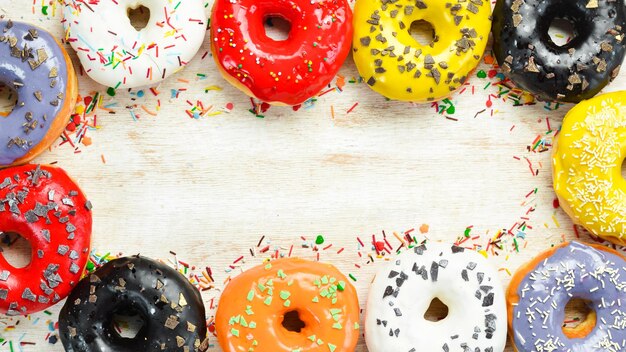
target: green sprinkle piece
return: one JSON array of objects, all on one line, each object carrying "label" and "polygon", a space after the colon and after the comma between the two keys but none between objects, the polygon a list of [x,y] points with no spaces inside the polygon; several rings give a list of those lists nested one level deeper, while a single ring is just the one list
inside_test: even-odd
[{"label": "green sprinkle piece", "polygon": [[318,246],[319,245],[323,244],[325,240],[323,236],[322,235],[318,235],[316,238],[315,242]]},{"label": "green sprinkle piece", "polygon": [[343,292],[344,291],[346,287],[346,283],[343,281],[339,281],[339,284],[338,282],[337,287],[338,291],[339,291]]},{"label": "green sprinkle piece", "polygon": [[255,294],[254,290],[251,290],[248,292],[247,299],[250,303],[253,299]]}]

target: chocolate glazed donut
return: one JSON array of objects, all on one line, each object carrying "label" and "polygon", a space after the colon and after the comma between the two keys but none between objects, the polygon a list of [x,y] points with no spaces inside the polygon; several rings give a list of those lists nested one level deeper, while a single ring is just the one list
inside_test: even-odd
[{"label": "chocolate glazed donut", "polygon": [[[494,54],[503,71],[517,86],[532,93],[540,100],[567,102],[575,103],[592,97],[617,76],[625,53],[623,42],[626,18],[623,0],[498,0],[493,15]],[[568,43],[562,46],[556,45],[549,36],[548,29],[554,19],[563,19],[569,21],[575,29],[575,37]]]},{"label": "chocolate glazed donut", "polygon": [[[82,280],[68,298],[59,315],[59,331],[62,342],[67,352],[100,352],[201,351],[206,349],[205,338],[206,334],[205,311],[200,294],[181,274],[168,266],[147,258],[135,256],[113,260]],[[134,338],[123,338],[113,327],[113,314],[138,315],[143,321],[143,325]]]}]

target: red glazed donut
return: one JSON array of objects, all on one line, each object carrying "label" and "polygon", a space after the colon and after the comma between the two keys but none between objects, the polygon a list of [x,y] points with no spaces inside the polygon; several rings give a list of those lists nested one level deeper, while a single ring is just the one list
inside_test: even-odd
[{"label": "red glazed donut", "polygon": [[[332,80],[347,57],[350,50],[353,30],[352,23],[352,12],[346,0],[216,0],[213,9],[211,21],[211,38],[213,55],[224,78],[247,94],[266,102],[281,105],[299,105],[319,92]],[[286,41],[277,41],[270,38],[265,34],[264,23],[269,17],[282,17],[292,26]]]},{"label": "red glazed donut", "polygon": [[30,242],[32,248],[31,263],[23,268],[14,268],[0,254],[0,312],[11,315],[24,315],[43,310],[67,296],[72,288],[80,279],[88,258],[92,225],[91,204],[73,181],[62,169],[49,166],[27,165],[24,166],[0,170],[0,232],[17,233]]}]

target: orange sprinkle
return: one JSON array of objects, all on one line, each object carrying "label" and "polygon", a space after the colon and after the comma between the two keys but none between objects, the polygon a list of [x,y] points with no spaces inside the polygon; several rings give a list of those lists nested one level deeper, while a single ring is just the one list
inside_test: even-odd
[{"label": "orange sprinkle", "polygon": [[345,77],[338,75],[337,78],[336,84],[339,89],[342,90],[345,85]]},{"label": "orange sprinkle", "polygon": [[141,105],[142,110],[143,110],[147,113],[153,116],[157,116],[157,113],[149,110],[145,105]]},{"label": "orange sprinkle", "polygon": [[84,135],[81,139],[81,143],[85,146],[89,146],[92,145],[92,141],[91,137],[85,136]]}]

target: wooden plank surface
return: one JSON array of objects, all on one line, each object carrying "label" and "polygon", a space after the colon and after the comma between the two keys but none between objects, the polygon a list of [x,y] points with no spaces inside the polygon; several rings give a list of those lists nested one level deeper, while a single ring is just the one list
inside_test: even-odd
[{"label": "wooden plank surface", "polygon": [[[118,92],[114,98],[86,76],[80,76],[80,93],[87,97],[98,91],[114,114],[96,108],[98,129],[86,132],[93,142],[91,146],[56,143],[54,148],[37,159],[41,163],[56,162],[76,178],[94,205],[93,248],[102,253],[141,254],[157,258],[173,258],[169,251],[175,251],[179,259],[200,267],[211,266],[217,287],[202,293],[208,306],[217,299],[223,281],[243,269],[259,263],[270,253],[258,254],[257,242],[265,235],[264,244],[285,253],[294,244],[293,255],[331,262],[347,274],[354,274],[362,306],[373,274],[383,259],[368,263],[372,233],[381,239],[383,229],[394,247],[401,243],[391,234],[412,229],[416,238],[453,242],[471,226],[469,245],[483,245],[501,229],[520,231],[518,253],[509,234],[502,237],[504,249],[488,257],[500,271],[504,285],[519,265],[550,245],[575,238],[571,221],[553,202],[549,144],[569,106],[554,108],[543,103],[518,107],[498,96],[497,77],[472,77],[464,92],[450,98],[456,112],[440,114],[431,106],[387,101],[363,84],[348,83],[358,75],[350,57],[340,72],[347,82],[341,91],[335,89],[319,98],[312,106],[303,106],[296,112],[286,107],[272,107],[260,119],[250,112],[251,100],[223,81],[209,53],[208,40],[188,67],[156,88],[160,93],[157,97],[149,91]],[[51,315],[37,314],[29,318],[0,319],[0,324],[11,326],[20,321],[16,328],[0,330],[0,335],[19,350],[20,341],[37,343],[20,347],[25,351],[63,351],[61,344],[49,345],[44,338],[50,333],[47,321],[55,321],[60,305],[50,309]],[[47,16],[42,13],[42,0],[0,0],[0,14],[44,27],[60,38],[63,32],[58,8],[49,7]],[[207,115],[193,120],[184,111],[190,108],[187,101],[213,107]],[[332,247],[316,252],[301,245],[310,242],[320,233]],[[548,143],[546,152],[531,151],[538,135]],[[625,88],[626,79],[623,73],[606,91]],[[229,273],[225,269],[242,254],[246,257]],[[211,352],[221,351],[213,337]],[[357,352],[367,351],[361,338]],[[492,68],[484,63],[479,69],[488,72]],[[257,257],[250,257],[250,247],[257,251]],[[160,101],[157,117],[144,111],[156,111]],[[367,244],[360,249],[357,236]],[[172,90],[178,90],[178,98],[172,98]],[[67,47],[77,66],[76,55]],[[7,342],[0,349],[10,350]]]}]

